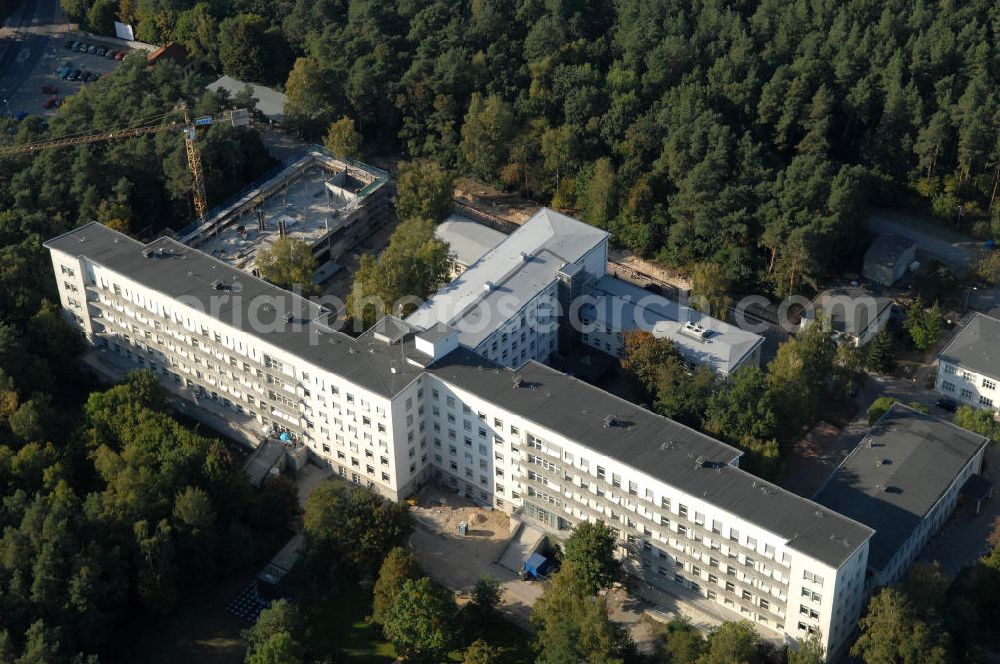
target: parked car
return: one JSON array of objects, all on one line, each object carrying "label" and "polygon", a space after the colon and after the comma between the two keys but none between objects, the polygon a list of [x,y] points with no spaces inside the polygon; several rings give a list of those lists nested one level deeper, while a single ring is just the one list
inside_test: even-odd
[{"label": "parked car", "polygon": [[109,49],[105,56],[109,59],[115,59],[120,50]]},{"label": "parked car", "polygon": [[58,90],[55,86],[49,85],[42,85],[41,88],[41,93],[48,94],[52,95],[57,94]]},{"label": "parked car", "polygon": [[128,54],[128,50],[120,50],[115,56],[115,60],[119,60],[117,61],[123,60],[124,57]]},{"label": "parked car", "polygon": [[88,72],[85,80],[86,82],[90,82],[98,80],[100,78],[100,74],[99,74],[95,72]]},{"label": "parked car", "polygon": [[92,54],[96,52],[97,48],[98,48],[97,45],[92,44],[88,44],[86,51],[88,54]]},{"label": "parked car", "polygon": [[75,81],[80,79],[83,73],[80,69],[74,69],[67,78],[72,81]]},{"label": "parked car", "polygon": [[75,46],[76,42],[77,41],[69,39],[71,40],[66,40],[64,43],[64,48],[67,50],[72,50]]},{"label": "parked car", "polygon": [[57,97],[53,96],[46,99],[43,103],[43,109],[50,109],[59,105],[59,101]]},{"label": "parked car", "polygon": [[87,42],[79,41],[75,47],[75,50],[79,52],[85,52],[88,46]]},{"label": "parked car", "polygon": [[109,50],[105,47],[100,47],[95,51],[95,55],[96,55],[100,57],[104,57],[108,51]]},{"label": "parked car", "polygon": [[70,80],[70,76],[74,70],[71,67],[67,67],[60,70],[59,74],[60,78],[66,80]]},{"label": "parked car", "polygon": [[935,401],[935,405],[939,408],[948,412],[956,412],[958,408],[958,403],[954,399],[946,398],[940,398]]}]

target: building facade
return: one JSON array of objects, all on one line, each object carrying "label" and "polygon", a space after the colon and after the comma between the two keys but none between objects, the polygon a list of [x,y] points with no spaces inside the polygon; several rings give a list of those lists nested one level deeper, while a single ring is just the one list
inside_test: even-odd
[{"label": "building facade", "polygon": [[861,612],[870,528],[741,471],[738,450],[529,359],[515,371],[462,346],[460,332],[441,322],[424,328],[389,316],[356,340],[331,328],[328,311],[194,249],[165,238],[144,245],[98,224],[90,224],[48,242],[63,308],[92,345],[98,360],[151,370],[174,395],[197,408],[238,422],[250,445],[266,435],[285,433],[347,480],[369,486],[392,499],[401,499],[434,480],[564,537],[581,520],[605,520],[615,531],[627,569],[645,583],[681,595],[694,593],[793,642],[816,633],[830,650],[838,650]]},{"label": "building facade", "polygon": [[961,403],[978,408],[988,408],[996,410],[1000,407],[1000,392],[997,387],[1000,382],[1000,319],[977,312],[966,324],[959,329],[938,356],[938,371],[935,387],[938,392]]}]

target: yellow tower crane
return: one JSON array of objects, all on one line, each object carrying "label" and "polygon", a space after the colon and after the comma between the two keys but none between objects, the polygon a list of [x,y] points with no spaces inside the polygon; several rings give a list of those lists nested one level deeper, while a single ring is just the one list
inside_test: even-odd
[{"label": "yellow tower crane", "polygon": [[193,198],[196,214],[200,223],[204,222],[207,209],[205,188],[201,165],[200,153],[197,144],[196,127],[213,124],[213,119],[209,116],[196,118],[192,121],[185,106],[181,106],[175,110],[135,122],[127,128],[95,130],[70,134],[54,139],[17,145],[0,146],[0,156],[33,153],[48,149],[108,141],[179,129],[183,130],[186,156],[193,181]]}]

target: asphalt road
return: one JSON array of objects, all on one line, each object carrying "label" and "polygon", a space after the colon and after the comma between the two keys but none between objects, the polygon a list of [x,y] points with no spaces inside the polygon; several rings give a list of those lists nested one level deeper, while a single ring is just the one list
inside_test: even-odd
[{"label": "asphalt road", "polygon": [[883,210],[872,212],[868,224],[871,231],[880,234],[896,234],[913,240],[921,250],[937,257],[949,266],[956,275],[964,276],[971,261],[975,255],[980,244],[971,239],[949,231],[945,228],[933,225],[905,214]]},{"label": "asphalt road", "polygon": [[19,97],[32,74],[45,57],[53,58],[56,54],[54,38],[68,27],[57,0],[24,0],[21,8],[12,15],[0,33],[0,98],[7,100],[0,112],[15,114],[22,110],[32,113],[38,109],[20,108]]}]

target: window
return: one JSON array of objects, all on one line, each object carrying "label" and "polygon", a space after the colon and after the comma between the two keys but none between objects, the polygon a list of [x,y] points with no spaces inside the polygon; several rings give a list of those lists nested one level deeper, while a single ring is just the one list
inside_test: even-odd
[{"label": "window", "polygon": [[686,518],[688,515],[688,507],[682,504],[678,506],[678,515],[681,517]]},{"label": "window", "polygon": [[996,389],[996,383],[994,380],[983,378],[982,381],[982,387],[992,390]]},{"label": "window", "polygon": [[955,374],[956,370],[955,366],[950,364],[944,364],[944,373],[947,374],[951,375]]},{"label": "window", "polygon": [[948,381],[942,381],[942,390],[949,393],[955,393],[955,384]]},{"label": "window", "polygon": [[963,399],[971,399],[973,395],[973,391],[967,388],[962,388],[960,394]]},{"label": "window", "polygon": [[822,587],[824,581],[822,577],[811,572],[806,569],[803,573],[803,579],[812,582]]},{"label": "window", "polygon": [[61,273],[70,277],[75,276],[75,271],[72,269],[64,265],[60,265]]},{"label": "window", "polygon": [[979,405],[987,407],[993,407],[993,400],[984,396],[979,396]]}]

